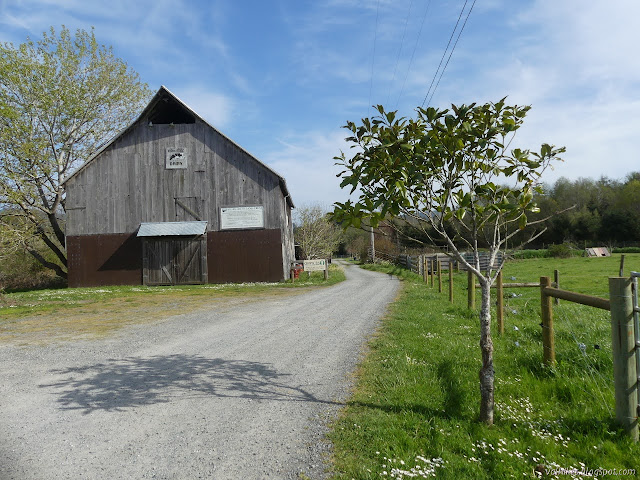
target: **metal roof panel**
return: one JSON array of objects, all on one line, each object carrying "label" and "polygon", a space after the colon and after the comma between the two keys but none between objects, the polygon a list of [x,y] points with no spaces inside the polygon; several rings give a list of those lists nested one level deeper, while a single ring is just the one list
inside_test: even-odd
[{"label": "metal roof panel", "polygon": [[207,221],[192,221],[188,222],[145,222],[141,223],[136,237],[178,236],[186,236],[203,235],[206,231],[208,223]]}]

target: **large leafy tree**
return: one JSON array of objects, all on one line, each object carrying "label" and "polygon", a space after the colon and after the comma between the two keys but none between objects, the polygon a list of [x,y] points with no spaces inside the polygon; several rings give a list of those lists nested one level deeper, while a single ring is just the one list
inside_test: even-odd
[{"label": "large leafy tree", "polygon": [[[63,26],[58,34],[53,28],[38,41],[29,40],[18,46],[8,43],[0,45],[0,230],[10,231],[15,243],[28,251],[41,262],[62,277],[66,277],[66,258],[64,233],[65,191],[63,182],[76,167],[93,155],[104,142],[127,125],[150,97],[148,88],[125,62],[114,55],[112,49],[98,43],[93,32],[78,30],[73,34]],[[55,261],[48,260],[33,246],[41,240],[55,255]]]},{"label": "large leafy tree", "polygon": [[[443,241],[448,247],[449,254],[460,262],[476,276],[481,286],[482,300],[480,315],[480,342],[482,365],[480,372],[480,421],[493,424],[494,395],[493,345],[491,335],[490,288],[502,266],[497,260],[499,251],[505,249],[528,224],[527,214],[537,211],[533,193],[542,191],[538,181],[542,173],[565,149],[543,144],[538,152],[508,148],[514,135],[522,123],[530,107],[507,106],[503,99],[495,103],[452,106],[451,111],[432,108],[418,109],[416,119],[397,118],[396,112],[386,112],[382,106],[377,107],[379,115],[372,118],[363,118],[361,126],[349,121],[345,127],[352,133],[347,139],[356,150],[354,156],[346,157],[344,153],[335,159],[345,170],[338,175],[342,178],[342,187],[351,187],[351,193],[359,191],[358,200],[335,204],[334,218],[344,225],[359,225],[363,222],[376,226],[381,220],[390,217],[399,217],[420,229],[426,236]],[[488,248],[491,266],[488,271],[481,271],[479,256],[480,247]],[[473,253],[473,260],[468,262],[462,254],[465,249]]]}]

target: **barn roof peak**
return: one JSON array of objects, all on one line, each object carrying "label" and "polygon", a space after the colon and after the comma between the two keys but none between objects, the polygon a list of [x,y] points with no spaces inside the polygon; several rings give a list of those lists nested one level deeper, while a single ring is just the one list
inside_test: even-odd
[{"label": "barn roof peak", "polygon": [[93,162],[101,153],[140,122],[151,124],[168,124],[195,123],[196,118],[209,127],[252,158],[258,163],[277,177],[283,194],[293,209],[294,205],[287,187],[284,177],[218,130],[166,87],[162,85],[148,104],[137,118],[129,125],[107,142],[75,172],[66,179],[63,183],[67,182],[73,178],[89,164]]}]

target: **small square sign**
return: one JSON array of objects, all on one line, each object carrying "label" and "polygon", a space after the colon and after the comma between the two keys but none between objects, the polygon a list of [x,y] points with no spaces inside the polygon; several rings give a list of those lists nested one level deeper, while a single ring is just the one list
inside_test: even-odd
[{"label": "small square sign", "polygon": [[187,153],[185,147],[167,147],[166,150],[166,169],[187,169],[188,159]]}]

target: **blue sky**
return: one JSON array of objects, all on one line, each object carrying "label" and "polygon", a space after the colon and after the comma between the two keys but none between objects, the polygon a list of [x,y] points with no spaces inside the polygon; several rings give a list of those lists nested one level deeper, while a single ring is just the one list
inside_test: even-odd
[{"label": "blue sky", "polygon": [[[465,0],[210,0],[0,0],[0,41],[24,42],[28,36],[37,40],[49,26],[90,29],[93,25],[99,42],[113,46],[115,53],[126,61],[155,92],[163,84],[226,135],[286,177],[295,204],[321,203],[327,205],[346,199],[347,192],[340,190],[333,158],[347,148],[343,140],[347,132],[340,128],[348,120],[356,120],[373,113],[369,105],[380,103],[410,117],[423,102]],[[550,183],[559,177],[623,178],[628,172],[640,170],[640,157],[637,146],[640,135],[640,66],[637,49],[640,44],[640,3],[635,0],[529,0],[477,0],[432,101],[431,106],[493,101],[508,95],[508,102],[533,106],[513,146],[537,149],[542,142],[567,146],[566,160],[542,179]],[[473,1],[468,0],[459,29]]]}]

